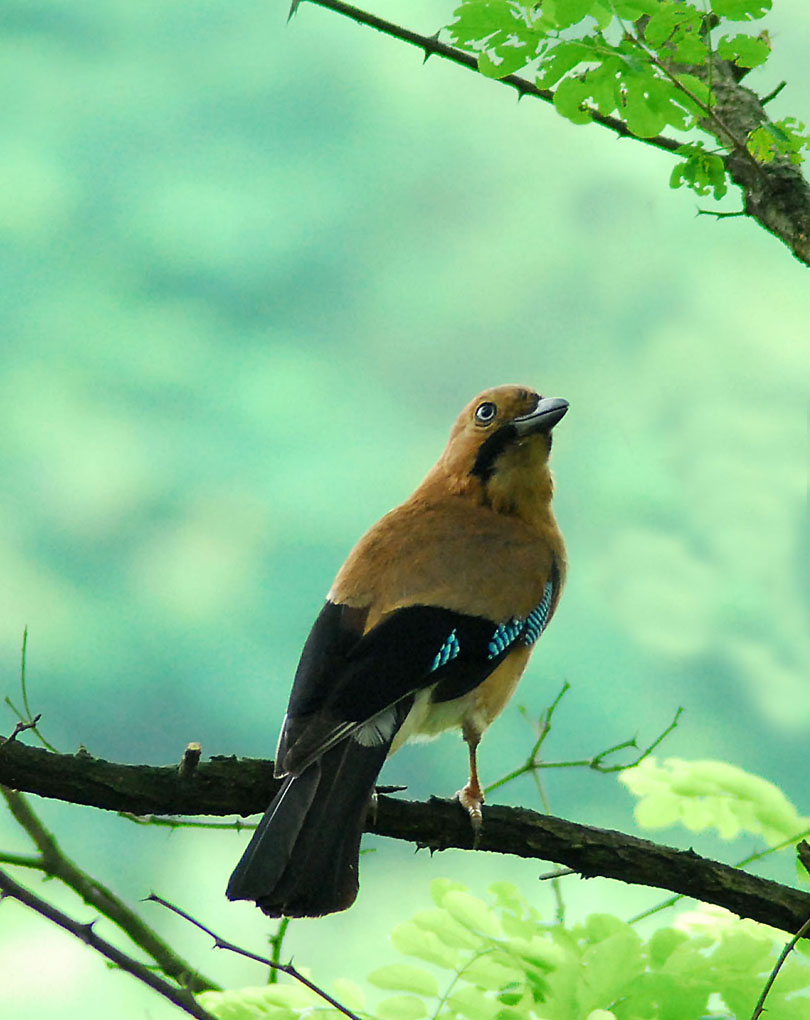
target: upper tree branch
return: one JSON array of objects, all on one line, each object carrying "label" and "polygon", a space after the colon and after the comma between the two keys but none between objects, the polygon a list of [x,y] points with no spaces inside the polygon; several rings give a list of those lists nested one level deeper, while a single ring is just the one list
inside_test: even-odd
[{"label": "upper tree branch", "polygon": [[[478,849],[565,864],[585,877],[603,876],[635,884],[648,885],[709,902],[791,933],[798,930],[810,914],[810,895],[705,858],[611,830],[582,825],[519,808],[486,807]],[[269,761],[218,757],[200,764],[189,778],[179,775],[177,768],[113,764],[84,754],[60,755],[14,742],[0,742],[0,783],[21,790],[75,803],[139,814],[196,815],[254,814],[263,811],[278,786]],[[375,819],[368,822],[368,831],[436,850],[472,847],[472,833],[467,816],[455,802],[434,799],[422,804],[380,795]]]},{"label": "upper tree branch", "polygon": [[[739,69],[713,55],[712,73],[713,101],[710,115],[701,126],[730,151],[723,159],[730,177],[742,190],[745,213],[785,243],[799,261],[810,266],[810,187],[800,168],[782,156],[768,163],[760,163],[745,150],[744,143],[751,131],[770,122],[760,98],[738,82]],[[478,73],[478,62],[474,55],[439,41],[438,36],[427,36],[407,29],[339,0],[308,0],[313,4],[329,9],[419,49],[428,57],[435,55]],[[623,121],[588,107],[591,120],[615,133],[668,152],[675,152],[683,143],[667,136],[644,138],[633,135]],[[548,103],[553,103],[553,91],[540,88],[515,73],[499,79],[491,79],[516,90],[520,96],[529,96]],[[690,67],[690,72],[706,77],[705,69]],[[718,121],[727,127],[729,135],[718,129]]]}]

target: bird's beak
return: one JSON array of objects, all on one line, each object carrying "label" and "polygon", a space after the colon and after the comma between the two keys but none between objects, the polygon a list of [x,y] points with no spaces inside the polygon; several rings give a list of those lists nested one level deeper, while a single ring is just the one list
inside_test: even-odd
[{"label": "bird's beak", "polygon": [[528,414],[513,419],[513,424],[520,437],[540,432],[549,432],[562,418],[567,412],[569,405],[565,399],[559,398],[541,398],[533,411]]}]

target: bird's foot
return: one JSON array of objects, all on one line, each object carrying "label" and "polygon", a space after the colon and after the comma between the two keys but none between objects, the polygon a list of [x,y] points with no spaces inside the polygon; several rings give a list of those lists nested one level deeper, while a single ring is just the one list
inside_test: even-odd
[{"label": "bird's foot", "polygon": [[478,782],[470,779],[464,788],[456,792],[455,796],[461,805],[468,812],[474,835],[474,848],[478,843],[483,822],[482,811],[482,806],[484,802],[484,793]]}]

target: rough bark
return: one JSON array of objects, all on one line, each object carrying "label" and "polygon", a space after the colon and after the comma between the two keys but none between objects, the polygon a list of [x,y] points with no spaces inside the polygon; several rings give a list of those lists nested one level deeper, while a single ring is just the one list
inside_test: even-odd
[{"label": "rough bark", "polygon": [[[520,808],[492,806],[484,808],[484,826],[477,849],[558,863],[572,868],[584,878],[600,876],[663,889],[723,906],[735,913],[793,933],[810,917],[810,894],[741,871],[688,850],[678,850],[615,831],[583,825]],[[64,755],[26,746],[17,741],[0,742],[0,782],[8,787],[73,803],[143,815],[249,815],[263,811],[277,787],[270,761],[219,757],[200,763],[191,773],[182,774],[177,766],[124,765],[97,759],[85,753]],[[472,834],[467,816],[455,802],[432,798],[423,804],[380,794],[375,815],[366,828],[379,835],[409,841],[434,851],[451,848],[472,849]]]}]

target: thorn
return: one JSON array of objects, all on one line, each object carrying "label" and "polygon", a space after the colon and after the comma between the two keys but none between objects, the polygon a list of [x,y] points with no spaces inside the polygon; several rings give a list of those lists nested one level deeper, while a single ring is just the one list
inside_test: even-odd
[{"label": "thorn", "polygon": [[288,24],[295,14],[300,4],[301,0],[292,0],[289,11],[287,19]]},{"label": "thorn", "polygon": [[[425,46],[424,50],[423,67],[426,63],[430,56],[434,55],[434,51]],[[433,36],[427,37],[428,41],[438,42],[439,31],[437,31]]]}]

